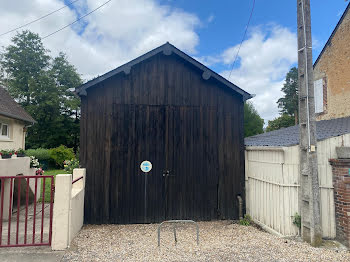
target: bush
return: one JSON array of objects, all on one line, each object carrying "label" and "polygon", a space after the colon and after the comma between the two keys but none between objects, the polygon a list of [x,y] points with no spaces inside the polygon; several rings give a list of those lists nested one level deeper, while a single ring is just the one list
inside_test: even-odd
[{"label": "bush", "polygon": [[25,151],[25,155],[28,156],[33,156],[40,161],[47,161],[51,158],[50,156],[49,149],[41,148],[37,148],[39,149],[29,149]]},{"label": "bush", "polygon": [[240,225],[249,226],[251,223],[252,222],[251,219],[250,215],[246,214],[243,219],[240,219],[239,223]]},{"label": "bush", "polygon": [[293,224],[299,228],[300,230],[301,228],[301,216],[296,212],[294,216],[292,216],[293,222]]},{"label": "bush", "polygon": [[65,160],[64,163],[64,170],[68,172],[69,174],[73,174],[73,169],[78,168],[79,168],[79,160],[75,159],[71,159],[73,160]]},{"label": "bush", "polygon": [[51,159],[49,151],[49,149],[42,148],[38,148],[36,149],[29,149],[25,150],[25,155],[28,156],[32,156],[39,161],[42,168],[46,170],[47,168],[48,170],[49,166],[54,166]]},{"label": "bush", "polygon": [[62,168],[64,164],[64,161],[68,159],[75,159],[75,156],[72,148],[67,148],[66,146],[62,145],[61,146],[54,148],[50,149],[50,156],[55,162],[58,167]]}]

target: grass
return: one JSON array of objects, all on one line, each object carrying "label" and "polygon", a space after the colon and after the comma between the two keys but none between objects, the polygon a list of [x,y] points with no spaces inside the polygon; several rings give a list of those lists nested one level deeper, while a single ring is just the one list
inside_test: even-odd
[{"label": "grass", "polygon": [[[45,202],[50,202],[51,197],[50,193],[51,187],[51,179],[45,179]],[[68,173],[64,170],[58,169],[54,169],[52,170],[45,170],[44,173],[45,176],[51,175],[55,176],[53,177],[55,178],[57,174],[66,174]],[[43,183],[43,179],[40,180],[42,180],[41,191],[41,196],[39,200],[40,203],[42,200]]]}]

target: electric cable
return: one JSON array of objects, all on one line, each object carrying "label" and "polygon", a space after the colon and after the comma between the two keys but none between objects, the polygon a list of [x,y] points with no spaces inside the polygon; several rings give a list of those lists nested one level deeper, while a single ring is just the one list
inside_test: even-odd
[{"label": "electric cable", "polygon": [[252,16],[254,11],[255,5],[255,0],[253,0],[253,4],[249,18],[243,37],[241,41],[238,49],[233,63],[232,66],[228,79],[229,80],[231,76],[232,72],[234,68],[234,66],[238,57],[240,50],[246,35],[247,31],[249,27]]},{"label": "electric cable", "polygon": [[47,38],[57,33],[74,24],[80,20],[91,14],[99,9],[105,5],[112,1],[113,0],[108,0],[110,1],[107,1],[102,4],[88,13],[82,16],[81,16],[74,21],[67,25],[47,35],[41,38],[42,40]]},{"label": "electric cable", "polygon": [[0,37],[17,30],[27,26],[34,23],[47,17],[67,7],[80,0],[76,0],[74,1],[73,1],[64,6],[49,13],[34,20],[25,24],[10,30],[1,34],[0,33]]}]

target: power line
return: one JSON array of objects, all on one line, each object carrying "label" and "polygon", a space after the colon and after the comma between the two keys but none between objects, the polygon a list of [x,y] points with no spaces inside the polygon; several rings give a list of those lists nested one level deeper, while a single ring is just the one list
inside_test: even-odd
[{"label": "power line", "polygon": [[99,6],[88,13],[80,17],[71,23],[51,33],[41,38],[44,39],[45,39],[57,33],[74,24],[80,20],[84,18],[92,13],[96,11],[108,3],[112,1],[113,0],[108,0],[110,1],[107,1]]},{"label": "power line", "polygon": [[238,55],[240,51],[242,45],[246,35],[248,28],[250,24],[251,19],[254,11],[255,5],[255,0],[253,0],[253,4],[249,18],[243,37],[241,41],[237,52],[233,63],[232,66],[228,79],[230,79],[234,66],[238,57]]},{"label": "power line", "polygon": [[76,0],[74,1],[73,1],[64,6],[49,13],[32,21],[20,26],[10,30],[4,33],[0,34],[0,37],[7,34],[22,28],[34,23],[47,17],[67,7],[80,0]]}]

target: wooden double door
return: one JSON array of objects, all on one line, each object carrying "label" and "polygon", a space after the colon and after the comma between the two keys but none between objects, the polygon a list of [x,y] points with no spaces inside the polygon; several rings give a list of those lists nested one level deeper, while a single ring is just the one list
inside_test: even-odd
[{"label": "wooden double door", "polygon": [[[111,223],[147,223],[158,222],[170,219],[182,219],[209,220],[218,218],[218,204],[220,168],[219,163],[218,122],[220,117],[215,110],[198,107],[133,105],[113,105],[113,129],[111,141],[110,179],[109,198],[110,202],[109,219]],[[145,174],[140,170],[140,163],[145,160],[151,161],[153,168],[149,173]]]}]

